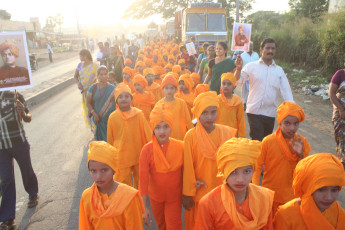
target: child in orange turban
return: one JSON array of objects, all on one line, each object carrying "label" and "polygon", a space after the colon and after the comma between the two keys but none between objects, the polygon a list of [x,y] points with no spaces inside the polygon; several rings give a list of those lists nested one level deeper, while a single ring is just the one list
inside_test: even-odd
[{"label": "child in orange turban", "polygon": [[[144,114],[141,110],[131,106],[132,99],[131,90],[125,83],[119,83],[114,92],[115,96],[115,101],[117,105],[118,109],[116,110],[109,116],[107,128],[107,142],[118,149],[118,169],[115,175],[116,181],[138,188],[139,172],[139,157],[142,147],[151,140],[151,136],[152,132],[146,119]],[[131,181],[133,176],[133,182]]]},{"label": "child in orange turban", "polygon": [[147,91],[152,92],[152,93],[154,96],[156,102],[158,102],[162,97],[163,99],[163,93],[161,88],[159,84],[155,82],[154,83],[155,74],[153,70],[154,69],[148,68],[144,70],[144,76],[148,84],[148,86],[144,89]]},{"label": "child in orange turban", "polygon": [[262,186],[275,191],[273,210],[275,212],[279,206],[284,204],[295,197],[293,192],[292,185],[293,172],[297,163],[308,155],[311,148],[307,140],[302,136],[296,133],[300,124],[304,119],[305,115],[303,109],[298,105],[293,102],[284,102],[277,108],[277,121],[279,126],[276,132],[264,138],[263,143],[262,151],[257,161],[258,165],[253,177],[253,183],[259,185],[263,164],[265,167],[262,182]]},{"label": "child in orange turban", "polygon": [[[182,207],[181,202],[182,198],[181,194],[182,184],[183,146],[183,142],[169,137],[174,124],[174,116],[170,109],[164,103],[155,107],[152,111],[150,117],[150,122],[153,132],[152,141],[145,145],[142,150],[140,156],[139,172],[140,178],[139,189],[144,201],[144,205],[146,206],[148,198],[150,199],[151,207],[153,213],[159,229],[165,229],[169,230],[182,229],[182,220],[181,215]],[[148,208],[145,208],[144,223],[150,226],[150,221],[151,217]]]},{"label": "child in orange turban", "polygon": [[191,116],[192,116],[191,110],[193,106],[193,102],[195,98],[193,91],[194,82],[193,81],[189,74],[184,74],[180,76],[179,81],[179,90],[177,94],[176,92],[176,97],[180,98],[185,101],[187,105]]},{"label": "child in orange turban", "polygon": [[230,73],[223,73],[221,76],[221,93],[218,97],[220,107],[219,110],[219,114],[216,123],[226,125],[234,128],[238,130],[238,137],[246,137],[246,132],[245,121],[244,110],[242,102],[242,98],[232,93],[236,86],[236,78],[233,73],[229,72]]},{"label": "child in orange turban", "polygon": [[223,143],[236,135],[237,130],[227,126],[216,124],[215,123],[217,117],[218,103],[216,92],[207,92],[201,94],[194,100],[192,112],[197,121],[196,127],[192,128],[185,136],[184,141],[184,147],[185,151],[184,155],[183,186],[183,205],[185,209],[185,230],[193,229],[199,202],[202,197],[216,187],[221,184],[222,180],[216,177],[218,170],[217,171],[216,154],[218,149]]},{"label": "child in orange turban", "polygon": [[206,195],[200,200],[195,229],[217,229],[221,230],[236,229],[273,229],[272,214],[272,208],[274,192],[270,190],[250,183],[255,167],[257,158],[260,153],[261,145],[259,141],[250,140],[245,138],[231,138],[220,147],[217,154],[217,165],[220,173],[218,176],[223,176],[223,184],[217,187],[212,191]]},{"label": "child in orange turban", "polygon": [[174,125],[172,128],[171,137],[179,140],[183,140],[185,134],[189,129],[193,127],[187,105],[183,100],[174,96],[176,92],[178,87],[178,83],[176,79],[172,74],[168,73],[164,78],[161,85],[163,92],[164,96],[161,100],[156,103],[156,105],[164,104],[168,106],[175,115],[174,118]]},{"label": "child in orange turban", "polygon": [[336,157],[329,153],[319,153],[305,158],[298,163],[295,169],[293,177],[293,187],[295,195],[300,198],[294,199],[279,207],[274,219],[274,225],[275,229],[286,230],[295,229],[318,230],[335,230],[345,229],[345,211],[336,200],[340,190],[345,184],[345,179],[344,168],[342,164]]},{"label": "child in orange turban", "polygon": [[118,168],[118,150],[106,142],[100,141],[95,141],[90,143],[88,153],[88,167],[91,177],[94,182],[92,186],[84,191],[80,200],[79,217],[79,229],[108,229],[112,230],[125,229],[143,229],[142,220],[143,206],[139,191],[129,186],[117,182],[113,180],[113,176]]},{"label": "child in orange turban", "polygon": [[137,108],[143,111],[144,114],[147,120],[148,121],[149,121],[149,117],[152,110],[156,102],[155,98],[152,92],[150,91],[145,91],[145,90],[148,85],[147,81],[142,75],[138,74],[134,77],[133,81],[135,92],[133,95],[133,98],[132,105]]}]

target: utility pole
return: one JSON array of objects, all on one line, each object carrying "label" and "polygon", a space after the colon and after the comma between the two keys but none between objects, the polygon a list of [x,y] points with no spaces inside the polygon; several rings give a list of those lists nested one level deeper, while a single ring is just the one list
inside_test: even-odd
[{"label": "utility pole", "polygon": [[236,0],[236,22],[239,22],[239,0]]}]

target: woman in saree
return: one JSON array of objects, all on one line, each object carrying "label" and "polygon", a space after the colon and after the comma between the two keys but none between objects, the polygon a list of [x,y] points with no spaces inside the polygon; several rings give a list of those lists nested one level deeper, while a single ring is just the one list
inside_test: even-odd
[{"label": "woman in saree", "polygon": [[345,70],[341,69],[336,72],[332,78],[329,89],[329,95],[331,100],[333,104],[333,114],[332,121],[334,126],[334,130],[337,156],[344,166],[345,168]]},{"label": "woman in saree", "polygon": [[221,76],[223,73],[234,72],[235,70],[235,63],[231,58],[227,58],[227,54],[228,48],[225,42],[218,42],[216,45],[216,58],[211,60],[212,59],[209,60],[208,69],[208,74],[205,79],[204,84],[208,84],[209,80],[211,80],[210,87],[210,91],[216,91],[218,95],[219,93],[220,95],[221,80]]},{"label": "woman in saree", "polygon": [[91,54],[88,50],[84,49],[82,50],[81,50],[79,54],[80,58],[80,62],[76,68],[74,77],[78,86],[79,89],[82,95],[82,110],[86,126],[91,128],[91,130],[94,130],[94,124],[90,117],[88,116],[89,112],[89,111],[86,104],[86,95],[88,90],[90,86],[96,82],[96,77],[98,66],[95,62],[94,64]]},{"label": "woman in saree", "polygon": [[96,125],[95,138],[98,141],[107,141],[107,125],[109,116],[115,109],[114,91],[115,87],[114,85],[108,83],[108,69],[104,66],[100,66],[97,71],[97,83],[89,87],[87,94],[87,106],[90,112],[90,115],[93,119]]}]

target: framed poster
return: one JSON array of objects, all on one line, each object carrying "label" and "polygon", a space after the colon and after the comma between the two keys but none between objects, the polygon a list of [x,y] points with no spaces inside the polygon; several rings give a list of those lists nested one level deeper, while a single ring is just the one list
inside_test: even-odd
[{"label": "framed poster", "polygon": [[191,43],[186,43],[186,48],[188,52],[189,56],[193,56],[193,55],[197,54],[195,47],[193,42],[189,42]]},{"label": "framed poster", "polygon": [[0,63],[0,91],[28,88],[33,86],[33,82],[27,45],[25,31],[20,31],[16,32],[0,32],[0,52],[1,56]]},{"label": "framed poster", "polygon": [[234,23],[233,30],[232,40],[231,49],[233,51],[243,51],[247,52],[249,51],[251,32],[251,24],[241,23]]}]

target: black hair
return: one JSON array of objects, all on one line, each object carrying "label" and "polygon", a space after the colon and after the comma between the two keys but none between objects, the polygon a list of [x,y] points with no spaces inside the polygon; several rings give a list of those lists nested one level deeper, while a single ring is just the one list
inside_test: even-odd
[{"label": "black hair", "polygon": [[179,50],[182,52],[182,49],[186,49],[186,47],[187,46],[184,45],[180,46]]},{"label": "black hair", "polygon": [[260,48],[263,49],[267,43],[272,43],[276,44],[275,40],[272,38],[267,38],[263,40],[260,45]]},{"label": "black hair", "polygon": [[82,49],[79,53],[80,56],[85,56],[89,61],[93,61],[92,56],[89,50],[85,49]]},{"label": "black hair", "polygon": [[102,70],[106,70],[108,74],[108,72],[109,72],[106,66],[105,65],[101,65],[97,70],[97,75],[99,75],[99,74]]}]

